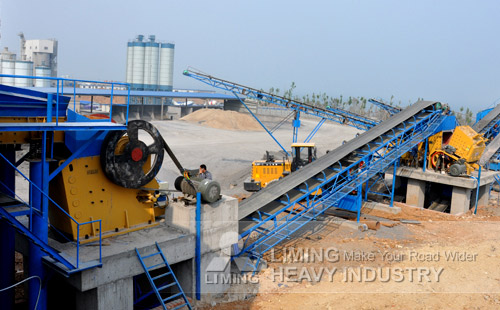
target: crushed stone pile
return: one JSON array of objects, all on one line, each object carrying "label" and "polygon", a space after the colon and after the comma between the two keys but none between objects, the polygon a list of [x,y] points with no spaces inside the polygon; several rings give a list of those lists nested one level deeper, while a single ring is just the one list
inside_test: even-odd
[{"label": "crushed stone pile", "polygon": [[182,120],[193,123],[197,123],[204,126],[220,129],[231,130],[240,130],[261,131],[263,130],[259,123],[250,115],[233,111],[227,111],[216,109],[200,109],[181,118]]}]

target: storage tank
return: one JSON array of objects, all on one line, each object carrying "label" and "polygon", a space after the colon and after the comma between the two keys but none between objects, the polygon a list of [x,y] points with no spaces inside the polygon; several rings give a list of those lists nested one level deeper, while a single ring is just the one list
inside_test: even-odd
[{"label": "storage tank", "polygon": [[160,61],[159,84],[159,90],[172,91],[173,87],[173,75],[174,53],[174,49],[175,45],[171,43],[162,43],[160,46]]},{"label": "storage tank", "polygon": [[[33,76],[33,62],[29,61],[16,61],[15,64],[15,73],[16,75],[25,76]],[[32,87],[33,85],[33,79],[31,78],[15,78],[14,81],[14,85],[18,87]]]},{"label": "storage tank", "polygon": [[[50,77],[51,73],[51,68],[49,67],[38,66],[40,67],[35,67],[35,76],[38,77]],[[46,79],[35,79],[35,87],[50,87],[50,80]]]},{"label": "storage tank", "polygon": [[133,69],[132,78],[132,87],[136,89],[144,89],[144,71],[145,49],[145,43],[141,41],[143,40],[143,36],[139,35],[136,41],[132,42],[133,56],[133,60],[132,71]]},{"label": "storage tank", "polygon": [[128,83],[132,83],[133,67],[133,55],[134,50],[133,46],[133,42],[128,42],[127,45],[127,55],[126,74],[126,82]]},{"label": "storage tank", "polygon": [[[13,60],[6,60],[2,59],[1,62],[2,74],[11,75],[15,75],[15,61]],[[14,86],[14,78],[10,77],[2,77],[2,84],[10,86]]]},{"label": "storage tank", "polygon": [[145,84],[144,88],[148,90],[156,90],[158,83],[158,75],[159,69],[158,71],[159,61],[159,48],[160,44],[155,42],[155,35],[149,36],[150,42],[145,43],[145,55],[144,84]]},{"label": "storage tank", "polygon": [[7,47],[5,47],[3,51],[0,54],[0,59],[3,60],[15,60],[16,58],[16,54],[12,52],[9,51]]}]

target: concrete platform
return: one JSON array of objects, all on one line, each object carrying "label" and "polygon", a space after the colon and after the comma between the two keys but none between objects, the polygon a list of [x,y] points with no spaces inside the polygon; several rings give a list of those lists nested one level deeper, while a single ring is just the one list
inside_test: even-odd
[{"label": "concrete platform", "polygon": [[[195,269],[196,226],[195,217],[196,205],[187,206],[182,202],[171,202],[166,210],[165,217],[157,226],[109,238],[103,239],[102,256],[102,267],[82,271],[67,278],[59,277],[55,286],[62,289],[69,285],[74,288],[75,296],[74,304],[76,309],[133,309],[134,303],[134,277],[145,273],[141,265],[136,254],[136,247],[142,255],[156,252],[155,241],[159,244],[185,292],[189,297],[194,298],[196,280]],[[202,299],[225,292],[229,285],[212,281],[208,281],[210,272],[208,267],[216,261],[226,262],[230,256],[232,244],[238,243],[238,227],[237,212],[238,204],[237,199],[223,195],[220,200],[214,203],[202,205],[201,238],[201,287]],[[94,244],[85,244],[80,247],[80,261],[98,260],[99,256],[99,247]],[[76,247],[70,243],[61,243],[50,239],[49,244],[64,255],[76,258]],[[158,255],[149,259],[147,265],[157,265],[162,260]],[[25,246],[20,241],[18,250],[25,255],[29,255]],[[229,273],[230,268],[222,268],[219,273]]]},{"label": "concrete platform", "polygon": [[[424,208],[425,194],[426,186],[430,183],[437,183],[447,185],[452,187],[451,207],[450,214],[461,214],[467,212],[471,207],[475,205],[475,199],[478,183],[477,181],[478,171],[474,171],[471,177],[455,177],[428,169],[424,172],[421,168],[403,167],[399,167],[396,172],[397,178],[407,178],[407,184],[406,203],[420,208]],[[478,205],[483,205],[487,204],[489,197],[489,189],[492,183],[495,182],[494,176],[500,174],[500,172],[495,171],[483,170],[479,182],[479,192]],[[392,179],[393,175],[392,170],[388,170],[386,173],[386,179]],[[401,180],[396,180],[399,185]]]}]

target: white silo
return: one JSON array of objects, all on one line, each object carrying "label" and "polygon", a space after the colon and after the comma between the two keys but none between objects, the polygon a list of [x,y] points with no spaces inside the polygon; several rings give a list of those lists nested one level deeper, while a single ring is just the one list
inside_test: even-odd
[{"label": "white silo", "polygon": [[[51,73],[51,68],[49,67],[45,67],[41,66],[35,68],[35,76],[38,77],[50,77]],[[50,87],[50,80],[46,79],[35,79],[35,87]]]},{"label": "white silo", "polygon": [[[2,74],[9,75],[15,75],[15,60],[9,60],[3,59],[1,60]],[[2,77],[2,84],[10,86],[14,86],[14,78],[10,77]]]},{"label": "white silo", "polygon": [[132,83],[133,69],[133,59],[134,51],[133,42],[128,42],[127,45],[127,55],[126,74],[126,83]]},{"label": "white silo", "polygon": [[[33,62],[29,61],[20,61],[20,60],[15,62],[15,74],[21,76],[33,76]],[[33,86],[33,82],[32,78],[15,78],[14,81],[14,85],[20,87],[31,87]]]},{"label": "white silo", "polygon": [[136,89],[144,89],[144,71],[145,49],[145,43],[141,41],[143,40],[143,36],[139,35],[136,41],[132,42],[133,54],[133,61],[132,70],[133,68],[132,77],[132,87]]},{"label": "white silo", "polygon": [[173,76],[174,54],[174,49],[175,45],[171,43],[162,43],[160,47],[160,60],[159,83],[159,90],[170,91],[173,89]]},{"label": "white silo", "polygon": [[160,44],[155,41],[155,36],[150,34],[149,38],[150,42],[145,43],[145,49],[144,80],[144,84],[145,84],[144,88],[150,90],[156,90],[158,83],[158,75],[159,69],[158,71],[159,61],[159,48]]}]

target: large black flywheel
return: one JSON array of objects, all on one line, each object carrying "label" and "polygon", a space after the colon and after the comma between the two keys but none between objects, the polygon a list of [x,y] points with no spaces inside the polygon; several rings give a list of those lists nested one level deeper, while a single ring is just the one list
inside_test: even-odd
[{"label": "large black flywheel", "polygon": [[[159,132],[153,125],[145,121],[139,120],[135,120],[128,123],[128,127],[126,131],[110,131],[104,140],[101,149],[101,164],[105,174],[110,180],[116,184],[126,188],[139,188],[152,181],[159,171],[163,162],[164,152],[164,141]],[[151,155],[151,161],[148,165],[148,159]]]}]

